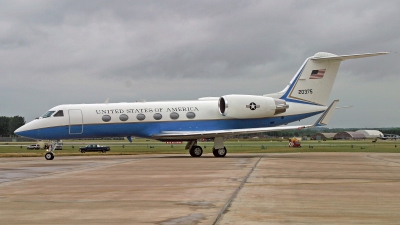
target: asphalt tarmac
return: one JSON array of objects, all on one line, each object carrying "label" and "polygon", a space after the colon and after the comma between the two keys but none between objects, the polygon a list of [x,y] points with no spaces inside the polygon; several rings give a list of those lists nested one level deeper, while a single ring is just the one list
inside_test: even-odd
[{"label": "asphalt tarmac", "polygon": [[216,158],[211,155],[204,155],[199,158],[193,158],[187,155],[95,156],[56,157],[53,161],[46,161],[44,157],[10,158],[0,158],[0,224],[162,224],[166,225],[179,224],[400,224],[400,154],[360,153],[317,153],[275,154],[229,154],[224,158]]}]

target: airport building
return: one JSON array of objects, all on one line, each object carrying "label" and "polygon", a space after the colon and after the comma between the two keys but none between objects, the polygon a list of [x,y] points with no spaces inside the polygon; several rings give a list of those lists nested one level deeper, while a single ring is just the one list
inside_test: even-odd
[{"label": "airport building", "polygon": [[323,133],[317,132],[319,133],[315,133],[312,137],[311,135],[311,140],[322,140],[331,139],[337,134],[335,133]]},{"label": "airport building", "polygon": [[349,140],[364,139],[366,138],[364,134],[362,133],[357,132],[343,131],[345,132],[340,132],[336,134],[333,138],[333,139],[340,140]]},{"label": "airport building", "polygon": [[384,137],[384,135],[381,131],[377,130],[358,130],[354,132],[348,131],[336,133],[326,133],[318,132],[311,136],[310,140],[323,140],[332,139],[337,140],[335,139],[342,140],[346,140],[365,139],[370,138],[372,139],[382,137]]},{"label": "airport building", "polygon": [[384,136],[382,132],[378,130],[357,130],[356,132],[364,134],[365,138],[373,138],[382,137]]}]

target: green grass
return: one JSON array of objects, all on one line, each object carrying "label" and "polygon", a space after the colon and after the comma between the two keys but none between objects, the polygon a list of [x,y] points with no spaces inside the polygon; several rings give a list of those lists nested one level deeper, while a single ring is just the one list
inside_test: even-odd
[{"label": "green grass", "polygon": [[[302,148],[289,148],[286,140],[279,141],[259,140],[229,140],[224,143],[229,153],[282,153],[305,152],[369,152],[396,153],[400,152],[400,141],[379,141],[374,144],[371,140],[361,141],[301,141]],[[180,144],[168,144],[161,142],[139,139],[132,143],[121,141],[82,141],[80,140],[68,142],[64,142],[63,150],[56,150],[56,155],[124,155],[147,154],[188,154],[188,151],[184,149],[186,143]],[[0,143],[0,157],[16,157],[43,156],[46,150],[27,150],[26,145],[33,143]],[[105,154],[96,152],[83,154],[78,152],[80,146],[84,146],[89,143],[98,143],[102,145],[110,146],[111,150]],[[203,149],[205,153],[212,153],[213,142],[197,142]]]}]

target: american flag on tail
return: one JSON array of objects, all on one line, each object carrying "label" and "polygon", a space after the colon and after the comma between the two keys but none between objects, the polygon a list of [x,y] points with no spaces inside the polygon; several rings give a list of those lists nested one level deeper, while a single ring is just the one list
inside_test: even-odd
[{"label": "american flag on tail", "polygon": [[313,70],[311,74],[309,79],[319,79],[323,78],[323,77],[325,73],[326,69],[320,69],[318,70]]}]

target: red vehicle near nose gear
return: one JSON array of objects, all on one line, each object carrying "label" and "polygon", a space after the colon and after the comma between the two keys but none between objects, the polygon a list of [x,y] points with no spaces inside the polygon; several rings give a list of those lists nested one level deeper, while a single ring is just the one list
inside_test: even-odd
[{"label": "red vehicle near nose gear", "polygon": [[298,139],[294,138],[290,138],[289,141],[289,147],[301,147],[300,141]]}]

